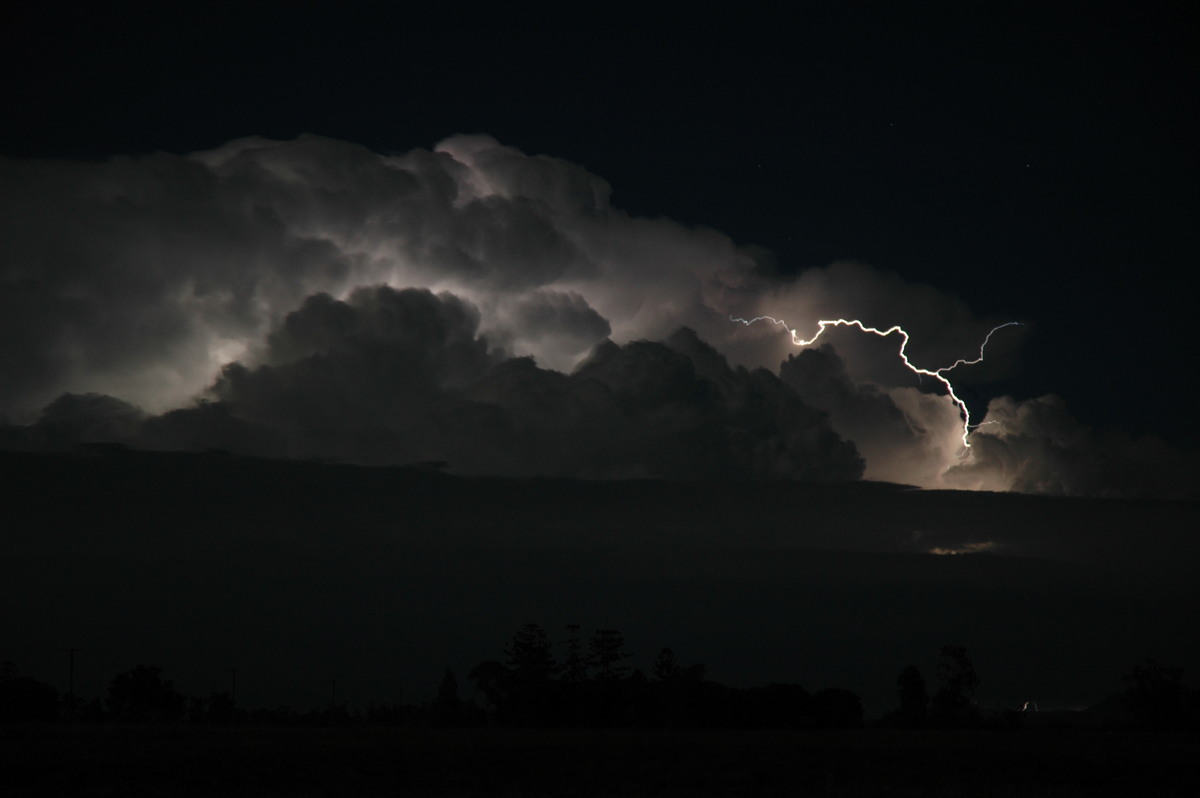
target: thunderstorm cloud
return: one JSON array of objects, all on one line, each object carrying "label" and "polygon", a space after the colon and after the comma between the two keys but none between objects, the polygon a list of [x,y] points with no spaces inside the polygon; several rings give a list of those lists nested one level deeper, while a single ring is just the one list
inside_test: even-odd
[{"label": "thunderstorm cloud", "polygon": [[[817,480],[881,479],[924,486],[1062,493],[1117,492],[1125,472],[1147,474],[1139,465],[1177,457],[1164,443],[1086,431],[1054,399],[994,399],[965,452],[959,410],[933,380],[921,380],[896,357],[899,342],[844,329],[829,332],[817,347],[798,349],[778,324],[734,324],[729,318],[772,315],[811,337],[819,319],[857,318],[872,326],[902,325],[912,336],[907,355],[930,369],[972,357],[998,318],[980,318],[956,297],[859,263],[838,263],[781,277],[765,252],[710,229],[631,215],[610,204],[610,185],[578,164],[518,150],[480,135],[451,137],[432,148],[387,156],[347,142],[307,135],[290,142],[248,137],[205,152],[116,158],[99,163],[0,158],[0,446],[54,449],[103,440],[156,449],[219,449],[269,456],[334,458],[367,463],[445,462],[454,473],[599,477],[770,477]],[[982,383],[1016,370],[1019,330],[989,343],[989,358],[963,376]],[[1179,491],[1159,468],[1131,484],[1147,493]]]}]

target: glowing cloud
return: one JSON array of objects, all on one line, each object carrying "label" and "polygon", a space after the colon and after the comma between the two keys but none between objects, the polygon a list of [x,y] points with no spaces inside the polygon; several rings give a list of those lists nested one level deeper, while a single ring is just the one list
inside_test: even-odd
[{"label": "glowing cloud", "polygon": [[[453,136],[430,148],[386,156],[349,142],[308,135],[288,142],[252,137],[188,155],[158,153],[94,163],[0,158],[0,333],[0,446],[68,448],[79,441],[118,440],[154,448],[216,448],[284,456],[331,456],[366,462],[445,460],[473,473],[709,476],[729,473],[799,479],[875,479],[929,487],[1067,493],[1117,492],[1134,483],[1141,492],[1186,495],[1195,485],[1188,459],[1164,443],[1085,431],[1050,397],[990,400],[985,429],[971,419],[955,369],[987,360],[973,378],[1013,374],[1016,348],[989,343],[1002,328],[944,291],[848,260],[780,272],[760,247],[740,245],[719,231],[629,214],[610,204],[610,184],[575,163],[516,150],[484,135]],[[821,319],[807,338],[777,317]],[[936,394],[913,385],[912,375],[937,381]],[[980,340],[977,356],[961,357],[961,342]],[[871,335],[824,335],[830,328],[845,326]],[[872,328],[860,319],[886,319],[891,327]],[[758,321],[788,328],[788,339]]]},{"label": "glowing cloud", "polygon": [[993,550],[996,544],[992,541],[968,543],[953,547],[934,547],[929,549],[928,553],[936,555],[960,555],[981,553]]}]

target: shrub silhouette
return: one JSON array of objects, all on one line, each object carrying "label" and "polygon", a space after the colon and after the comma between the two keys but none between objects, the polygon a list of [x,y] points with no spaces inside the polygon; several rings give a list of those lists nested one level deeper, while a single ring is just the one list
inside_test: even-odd
[{"label": "shrub silhouette", "polygon": [[1183,681],[1183,669],[1166,665],[1147,658],[1144,664],[1137,665],[1122,678],[1126,688],[1123,699],[1138,727],[1154,730],[1180,730],[1186,725],[1189,693]]},{"label": "shrub silhouette", "polygon": [[855,694],[847,690],[838,688],[826,688],[815,693],[812,698],[817,728],[838,729],[861,728],[863,724],[863,709],[860,698]]},{"label": "shrub silhouette", "polygon": [[58,719],[58,692],[54,687],[27,676],[18,676],[14,664],[6,660],[0,668],[0,722],[34,722],[53,721]]}]

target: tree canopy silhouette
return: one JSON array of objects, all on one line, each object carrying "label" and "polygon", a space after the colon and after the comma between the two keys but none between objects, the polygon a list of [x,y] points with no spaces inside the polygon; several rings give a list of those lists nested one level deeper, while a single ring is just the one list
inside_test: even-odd
[{"label": "tree canopy silhouette", "polygon": [[18,675],[14,663],[5,660],[0,666],[0,722],[31,722],[52,721],[58,719],[58,691],[52,686],[25,675]]},{"label": "tree canopy silhouette", "polygon": [[620,663],[631,655],[623,651],[625,643],[623,635],[616,629],[599,629],[594,634],[589,643],[590,653],[590,663],[597,669],[596,678],[602,681],[608,681],[622,678],[629,673],[630,668]]},{"label": "tree canopy silhouette", "polygon": [[177,721],[183,718],[186,704],[184,696],[174,689],[172,682],[162,678],[162,669],[154,666],[139,665],[114,677],[108,687],[108,710],[115,719],[131,722]]},{"label": "tree canopy silhouette", "polygon": [[928,718],[929,696],[924,677],[914,665],[908,665],[901,672],[897,680],[899,707],[894,716],[895,723],[903,728],[920,728],[925,726]]},{"label": "tree canopy silhouette", "polygon": [[1169,666],[1151,659],[1146,659],[1144,663],[1136,666],[1122,678],[1125,686],[1123,699],[1135,722],[1141,728],[1156,730],[1178,730],[1186,726],[1189,692],[1183,680],[1183,668]]},{"label": "tree canopy silhouette", "polygon": [[971,659],[963,645],[946,645],[941,648],[941,660],[938,666],[939,688],[932,700],[932,719],[936,725],[950,727],[974,725],[980,718],[975,696],[980,682]]}]

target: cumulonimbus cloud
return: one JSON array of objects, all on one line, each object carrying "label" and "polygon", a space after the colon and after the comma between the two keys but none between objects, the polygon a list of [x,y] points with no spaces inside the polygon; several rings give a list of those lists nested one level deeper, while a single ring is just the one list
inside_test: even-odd
[{"label": "cumulonimbus cloud", "polygon": [[[202,153],[116,158],[100,163],[0,159],[0,405],[9,444],[110,438],[159,447],[218,447],[292,456],[333,456],[373,463],[436,458],[465,473],[687,476],[727,474],[844,479],[865,476],[926,486],[1075,491],[1088,485],[1036,476],[1047,455],[1015,455],[1027,418],[994,403],[995,426],[974,433],[981,442],[964,460],[957,407],[897,363],[896,342],[841,329],[826,336],[820,349],[798,351],[775,325],[733,325],[728,318],[771,314],[801,330],[823,318],[858,318],[873,326],[905,325],[913,361],[934,369],[971,354],[997,319],[979,318],[959,299],[860,264],[839,263],[780,278],[754,246],[740,246],[718,231],[630,215],[611,205],[609,184],[577,164],[517,150],[480,135],[451,137],[431,149],[386,156],[350,143],[307,135],[291,142],[248,137]],[[975,379],[1013,370],[1017,336],[994,342]]]}]

